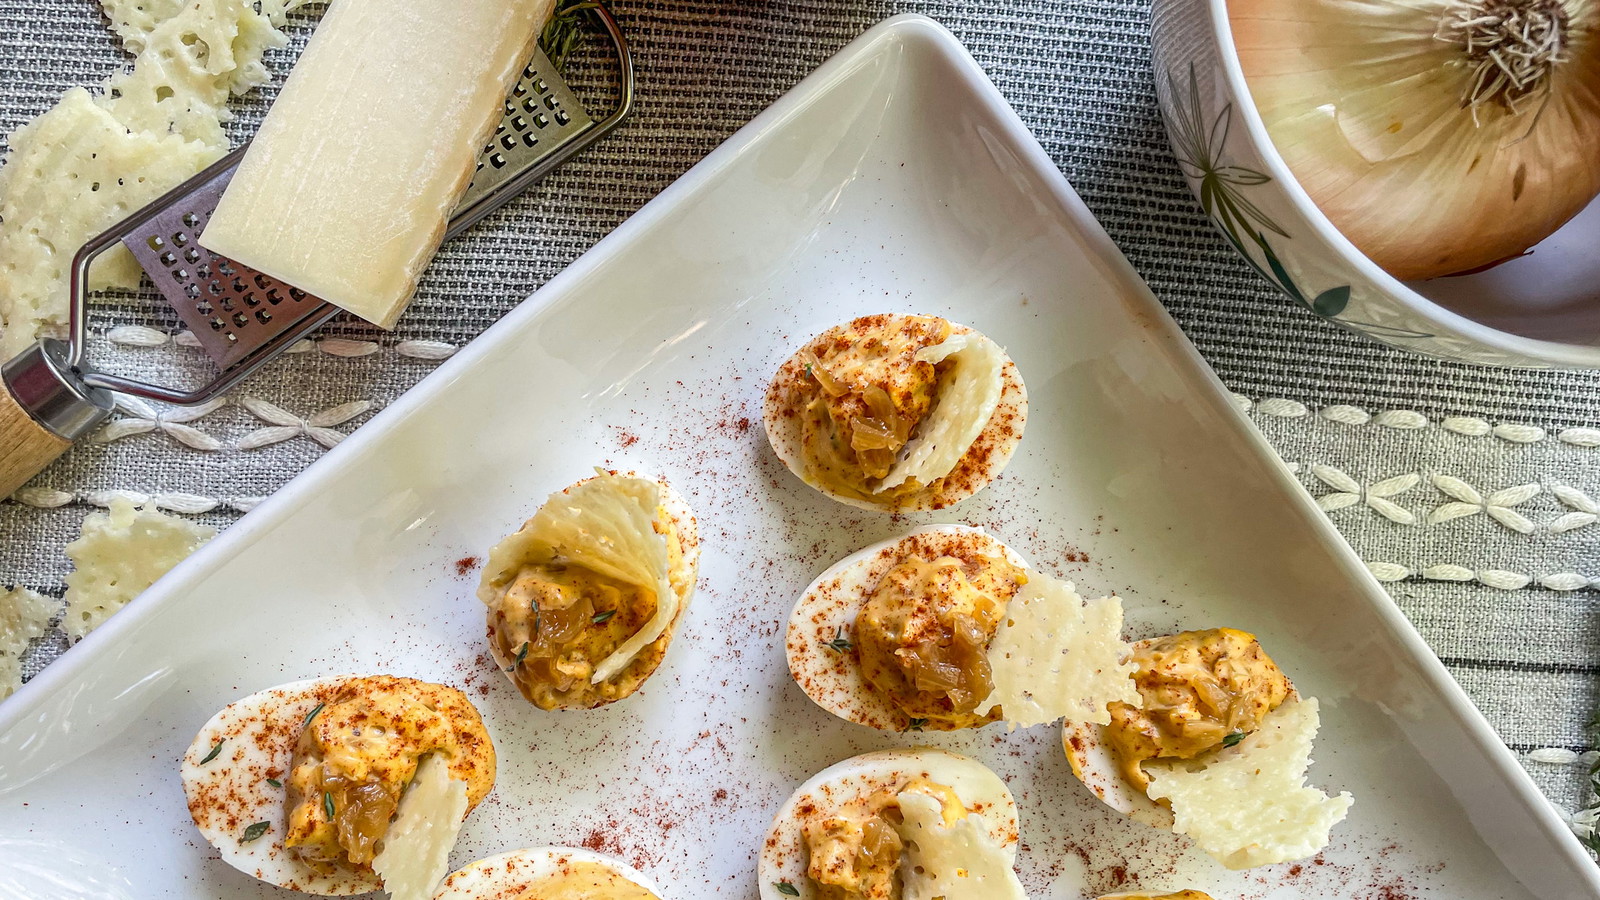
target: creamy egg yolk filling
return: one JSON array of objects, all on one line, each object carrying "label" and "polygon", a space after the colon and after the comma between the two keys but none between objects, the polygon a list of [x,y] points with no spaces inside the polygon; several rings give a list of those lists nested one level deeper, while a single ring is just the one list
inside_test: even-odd
[{"label": "creamy egg yolk filling", "polygon": [[1124,779],[1143,793],[1151,784],[1143,762],[1154,759],[1191,759],[1232,744],[1260,728],[1265,717],[1284,703],[1290,692],[1290,680],[1268,656],[1253,635],[1233,629],[1221,628],[1168,635],[1136,646],[1132,659],[1137,667],[1133,679],[1143,702],[1139,707],[1122,701],[1110,705],[1111,721],[1104,731]]},{"label": "creamy egg yolk filling", "polygon": [[883,316],[882,327],[865,336],[842,335],[813,348],[805,370],[804,390],[808,397],[802,419],[802,452],[806,470],[818,484],[838,494],[878,502],[914,494],[928,487],[913,476],[891,486],[883,483],[933,407],[942,377],[954,366],[949,359],[931,363],[923,352],[950,338],[953,325],[944,319],[918,316]]},{"label": "creamy egg yolk filling", "polygon": [[437,752],[448,759],[460,753],[456,733],[447,717],[397,679],[351,679],[334,698],[312,712],[298,737],[286,782],[287,804],[286,848],[304,862],[320,866],[347,863],[358,868],[369,868],[423,756]]},{"label": "creamy egg yolk filling", "polygon": [[951,826],[969,813],[952,788],[919,777],[857,798],[833,816],[806,823],[802,835],[809,854],[807,877],[813,881],[821,900],[889,900],[901,897],[901,865],[905,842],[899,830],[905,825],[899,802],[904,793],[918,793],[932,798],[939,803],[945,826]]},{"label": "creamy egg yolk filling", "polygon": [[945,555],[930,559],[910,555],[886,573],[859,612],[854,629],[863,675],[874,688],[907,714],[934,728],[963,728],[995,720],[1003,713],[997,706],[982,716],[975,711],[994,689],[987,649],[1006,613],[1007,603],[1028,580],[1027,572],[1002,558],[981,556],[969,561]]},{"label": "creamy egg yolk filling", "polygon": [[660,900],[654,893],[601,864],[590,862],[567,862],[559,874],[542,879],[510,897],[506,900]]},{"label": "creamy egg yolk filling", "polygon": [[543,710],[616,698],[616,681],[591,682],[595,667],[647,623],[655,612],[655,598],[649,590],[576,565],[550,564],[525,565],[506,589],[494,611],[494,638],[503,656],[514,661],[509,671],[523,696]]}]

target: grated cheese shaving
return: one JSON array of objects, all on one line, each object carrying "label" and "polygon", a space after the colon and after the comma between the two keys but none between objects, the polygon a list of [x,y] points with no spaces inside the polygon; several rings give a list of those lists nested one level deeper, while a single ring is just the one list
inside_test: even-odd
[{"label": "grated cheese shaving", "polygon": [[669,580],[670,557],[666,537],[654,529],[660,511],[661,487],[652,480],[600,471],[597,476],[551,496],[526,526],[529,544],[534,550],[565,558],[593,571],[640,587],[654,594],[655,612],[642,628],[596,666],[591,682],[603,682],[627,666],[642,649],[660,637],[676,616],[680,601]]},{"label": "grated cheese shaving", "polygon": [[384,845],[371,864],[392,900],[429,900],[449,870],[449,855],[454,847],[468,807],[466,782],[449,779],[449,764],[437,754],[430,754],[421,760],[411,783],[399,804],[397,814],[384,839]]},{"label": "grated cheese shaving", "polygon": [[76,641],[98,627],[214,535],[215,529],[163,514],[157,510],[136,507],[126,499],[114,500],[108,513],[90,513],[84,520],[80,537],[64,548],[76,569],[66,576],[66,611],[60,627]]},{"label": "grated cheese shaving", "polygon": [[898,830],[905,845],[905,860],[901,868],[904,900],[1025,900],[1025,894],[1007,854],[992,837],[981,817],[969,814],[946,825],[941,804],[934,796],[918,791],[902,791],[897,798],[904,819]]},{"label": "grated cheese shaving", "polygon": [[1331,828],[1345,817],[1353,801],[1348,792],[1332,797],[1305,785],[1312,743],[1320,723],[1316,698],[1288,701],[1267,715],[1260,728],[1231,748],[1224,748],[1202,764],[1185,761],[1148,761],[1144,767],[1152,778],[1149,797],[1170,801],[1175,822],[1173,831],[1192,837],[1204,850],[1230,869],[1241,869],[1310,857],[1327,845]]},{"label": "grated cheese shaving", "polygon": [[917,437],[911,440],[877,489],[879,493],[897,487],[912,479],[925,486],[950,474],[980,435],[997,408],[1003,388],[1004,351],[989,338],[974,331],[953,335],[939,344],[923,348],[916,353],[917,360],[936,364],[948,360],[954,364],[937,396],[934,407],[928,412]]},{"label": "grated cheese shaving", "polygon": [[988,652],[994,688],[978,710],[983,714],[998,705],[1012,726],[1030,727],[1064,718],[1070,721],[1110,724],[1108,705],[1116,700],[1138,705],[1141,697],[1131,677],[1136,668],[1120,635],[1123,615],[1120,599],[1114,597],[1086,600],[1076,593],[1071,583],[1030,571],[1030,580],[1010,602],[1005,617],[991,642]]},{"label": "grated cheese shaving", "polygon": [[0,701],[9,696],[21,686],[21,658],[33,639],[42,635],[48,630],[50,620],[59,607],[54,600],[25,588],[17,587],[0,592]]}]

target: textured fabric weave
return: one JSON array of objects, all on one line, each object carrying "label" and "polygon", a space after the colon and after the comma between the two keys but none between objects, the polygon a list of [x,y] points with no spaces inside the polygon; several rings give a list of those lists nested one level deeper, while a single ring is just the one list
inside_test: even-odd
[{"label": "textured fabric weave", "polygon": [[[83,444],[36,480],[25,502],[0,503],[0,579],[60,595],[68,563],[60,550],[107,490],[140,491],[223,527],[318,457],[324,448],[430,371],[435,357],[470,339],[557,272],[844,44],[889,14],[917,10],[941,20],[965,42],[1196,344],[1365,559],[1513,749],[1588,748],[1600,655],[1595,579],[1600,578],[1600,448],[1600,375],[1487,370],[1417,358],[1335,329],[1278,295],[1244,266],[1201,216],[1169,155],[1155,108],[1147,38],[1148,0],[1002,0],[977,6],[944,2],[675,0],[616,3],[637,54],[641,92],[637,116],[617,134],[445,249],[430,270],[414,306],[392,336],[344,321],[325,332],[334,339],[278,362],[233,393],[233,402],[189,422],[130,418],[104,442]],[[98,81],[126,60],[92,0],[0,1],[0,128],[7,132],[49,107],[67,87]],[[93,352],[109,369],[169,380],[206,371],[197,351],[121,343],[98,339]],[[96,308],[95,332],[134,322],[172,330],[148,296],[105,297]],[[1526,763],[1554,801],[1570,809],[1587,800],[1578,764]],[[235,141],[252,131],[275,87],[241,101],[229,130]],[[292,45],[268,56],[279,78],[304,42],[310,19],[291,21]],[[57,636],[34,648],[25,670],[35,672],[63,649]]]}]

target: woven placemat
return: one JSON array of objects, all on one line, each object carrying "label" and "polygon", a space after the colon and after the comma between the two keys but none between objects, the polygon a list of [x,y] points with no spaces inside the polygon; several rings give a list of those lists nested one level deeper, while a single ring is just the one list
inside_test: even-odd
[{"label": "woven placemat", "polygon": [[[1336,329],[1275,293],[1240,261],[1200,215],[1168,153],[1155,108],[1147,38],[1148,0],[1001,0],[988,4],[825,0],[710,2],[615,3],[635,45],[641,87],[638,113],[625,129],[444,250],[406,318],[391,336],[348,321],[234,391],[231,401],[194,419],[171,409],[132,410],[116,439],[82,445],[36,480],[31,502],[0,504],[0,576],[59,596],[68,566],[60,550],[107,491],[137,491],[223,527],[298,471],[583,252],[759,111],[871,24],[900,11],[924,12],[947,25],[964,41],[1196,344],[1366,560],[1513,749],[1587,749],[1600,655],[1594,580],[1600,573],[1600,448],[1600,375],[1490,370],[1417,358]],[[103,78],[126,60],[92,0],[0,1],[0,128],[8,132],[49,107],[64,89]],[[162,344],[160,331],[96,346],[110,368],[157,376],[201,365],[192,352]],[[1579,764],[1547,753],[1554,763],[1526,763],[1552,799],[1570,809],[1588,800]],[[146,300],[107,299],[96,327],[152,322]],[[275,86],[243,100],[230,130],[235,139],[251,133]],[[268,57],[280,79],[315,19],[291,21],[292,45]],[[34,672],[62,649],[55,635],[35,647],[26,669]]]}]

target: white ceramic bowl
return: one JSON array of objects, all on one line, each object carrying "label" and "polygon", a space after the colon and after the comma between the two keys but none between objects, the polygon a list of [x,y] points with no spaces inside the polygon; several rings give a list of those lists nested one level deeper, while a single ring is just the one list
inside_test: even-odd
[{"label": "white ceramic bowl", "polygon": [[1238,60],[1224,0],[1155,0],[1152,21],[1154,73],[1161,113],[1184,176],[1214,224],[1251,266],[1289,297],[1325,319],[1383,343],[1430,356],[1484,365],[1600,368],[1600,258],[1591,249],[1600,244],[1600,199],[1535,248],[1532,254],[1477,274],[1405,283],[1387,274],[1337,231],[1298,184],[1272,144],[1250,94]]}]

